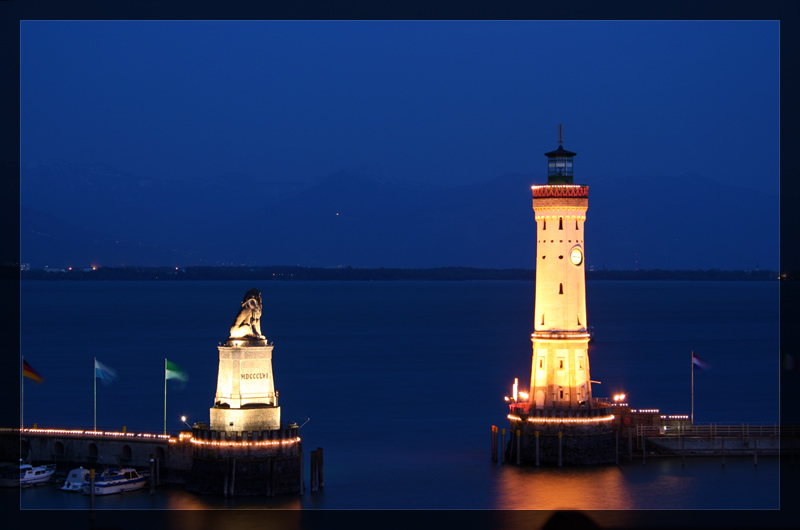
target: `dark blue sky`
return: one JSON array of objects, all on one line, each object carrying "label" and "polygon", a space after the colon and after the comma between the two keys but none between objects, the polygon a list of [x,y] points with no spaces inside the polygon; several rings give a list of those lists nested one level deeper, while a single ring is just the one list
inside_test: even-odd
[{"label": "dark blue sky", "polygon": [[[780,164],[779,21],[22,21],[20,38],[22,207],[22,261],[70,265],[159,264],[182,265],[222,263],[431,267],[446,266],[533,267],[533,217],[528,186],[546,180],[544,152],[557,148],[557,126],[564,124],[564,147],[576,152],[575,182],[587,184],[603,202],[590,202],[590,219],[597,229],[591,266],[618,268],[778,268]],[[111,255],[97,251],[59,259],[47,254],[51,227],[63,222],[73,223],[72,236],[81,230],[100,231],[109,241],[173,249],[168,257]],[[276,216],[262,219],[268,253],[239,252],[248,243],[229,241],[231,249],[222,250],[228,231],[208,216],[237,216],[237,193]],[[400,194],[385,184],[417,191],[476,186],[406,216]],[[39,164],[47,159],[73,164],[105,164],[127,176],[117,186],[110,177],[86,174],[87,169],[47,172]],[[340,171],[359,173],[384,185],[381,189],[347,181],[328,182],[334,193],[308,186]],[[484,209],[520,212],[519,218],[493,216],[468,198],[470,193],[494,195]],[[280,204],[270,201],[289,188],[278,184],[295,183],[309,193]],[[419,206],[427,199],[419,194],[408,197]],[[492,183],[508,173],[522,178]],[[744,248],[742,240],[759,242],[761,247]],[[30,217],[42,224],[26,231]],[[58,217],[50,220],[30,207]],[[25,252],[39,245],[36,258]],[[63,248],[78,248],[64,238]],[[85,242],[99,236],[83,233]]]},{"label": "dark blue sky", "polygon": [[236,171],[271,181],[317,178],[347,168],[370,166],[392,181],[448,185],[484,181],[503,173],[539,170],[542,152],[555,147],[557,124],[564,124],[566,147],[578,152],[576,170],[585,180],[604,175],[657,178],[689,174],[777,193],[779,184],[779,23],[750,21],[600,21],[341,21],[235,22],[203,21],[22,21],[21,29],[21,162],[49,157],[82,162],[102,162],[137,175],[183,179]]}]

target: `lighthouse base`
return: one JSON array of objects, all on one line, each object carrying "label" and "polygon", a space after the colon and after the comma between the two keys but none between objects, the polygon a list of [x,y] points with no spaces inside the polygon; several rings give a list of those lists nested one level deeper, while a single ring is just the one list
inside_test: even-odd
[{"label": "lighthouse base", "polygon": [[612,421],[613,417],[607,409],[594,409],[585,411],[556,411],[530,410],[531,414],[510,415],[510,437],[506,450],[506,462],[523,465],[558,466],[591,465],[614,464],[617,458]]}]

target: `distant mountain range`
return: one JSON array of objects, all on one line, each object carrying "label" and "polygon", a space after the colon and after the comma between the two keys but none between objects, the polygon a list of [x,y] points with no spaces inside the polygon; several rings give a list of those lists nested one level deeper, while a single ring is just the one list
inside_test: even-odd
[{"label": "distant mountain range", "polygon": [[[419,189],[381,181],[365,172],[340,172],[314,182],[270,183],[237,173],[189,182],[134,176],[103,165],[47,161],[23,165],[21,173],[21,261],[34,268],[100,265],[107,266],[281,265],[422,268],[457,266],[487,268],[535,268],[536,228],[531,203],[530,185],[547,181],[542,174],[507,174],[482,183],[448,188]],[[640,269],[778,269],[778,196],[719,184],[705,177],[671,177],[667,178],[575,178],[590,187],[588,219],[586,225],[586,267],[623,270]]]}]

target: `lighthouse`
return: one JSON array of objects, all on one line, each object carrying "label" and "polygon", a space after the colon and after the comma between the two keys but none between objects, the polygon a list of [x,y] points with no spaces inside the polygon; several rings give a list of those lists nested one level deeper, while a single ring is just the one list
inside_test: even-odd
[{"label": "lighthouse", "polygon": [[533,346],[529,399],[532,409],[583,410],[592,408],[588,350],[589,335],[587,323],[585,287],[585,250],[584,227],[588,205],[588,186],[573,183],[573,159],[577,154],[563,148],[562,129],[559,125],[559,149],[545,153],[548,160],[548,184],[532,186],[533,202],[537,229],[534,331],[531,337]]},{"label": "lighthouse", "polygon": [[[592,397],[588,350],[590,335],[587,323],[585,281],[585,248],[584,229],[588,207],[588,186],[574,183],[573,164],[576,153],[563,148],[562,129],[559,125],[559,147],[547,153],[547,183],[532,186],[533,206],[536,223],[536,274],[530,386],[530,392],[525,396],[514,387],[514,397],[509,402],[510,439],[505,449],[506,460],[517,464],[568,465],[602,464],[613,462],[618,456],[612,433],[614,417],[611,403]],[[518,394],[526,400],[518,400]]]}]

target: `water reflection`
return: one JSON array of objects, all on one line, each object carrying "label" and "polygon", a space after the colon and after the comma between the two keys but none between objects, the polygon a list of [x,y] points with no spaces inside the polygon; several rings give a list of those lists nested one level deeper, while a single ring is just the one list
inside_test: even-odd
[{"label": "water reflection", "polygon": [[194,530],[218,530],[222,528],[257,528],[261,530],[285,530],[291,528],[300,528],[301,512],[291,511],[286,512],[278,511],[271,511],[268,515],[263,512],[245,511],[235,511],[180,511],[174,512],[166,511],[162,513],[166,520],[169,528],[190,528]]},{"label": "water reflection", "polygon": [[546,468],[505,466],[501,469],[498,480],[496,505],[497,509],[522,510],[595,510],[612,509],[619,510],[636,508],[630,496],[631,483],[627,479],[621,468],[614,466],[591,468]]},{"label": "water reflection", "polygon": [[289,510],[298,510],[302,508],[300,495],[290,495],[274,497],[252,496],[244,496],[228,498],[210,495],[198,495],[179,489],[171,489],[163,509],[172,510],[213,510],[218,509],[227,510],[234,509],[251,510],[266,509]]},{"label": "water reflection", "polygon": [[494,508],[512,510],[597,510],[686,509],[773,509],[778,507],[778,471],[776,458],[761,458],[757,467],[749,458],[728,458],[724,467],[718,458],[689,458],[684,466],[679,458],[648,458],[647,463],[627,462],[618,466],[608,466],[579,468],[521,467],[506,465],[497,467]]}]

